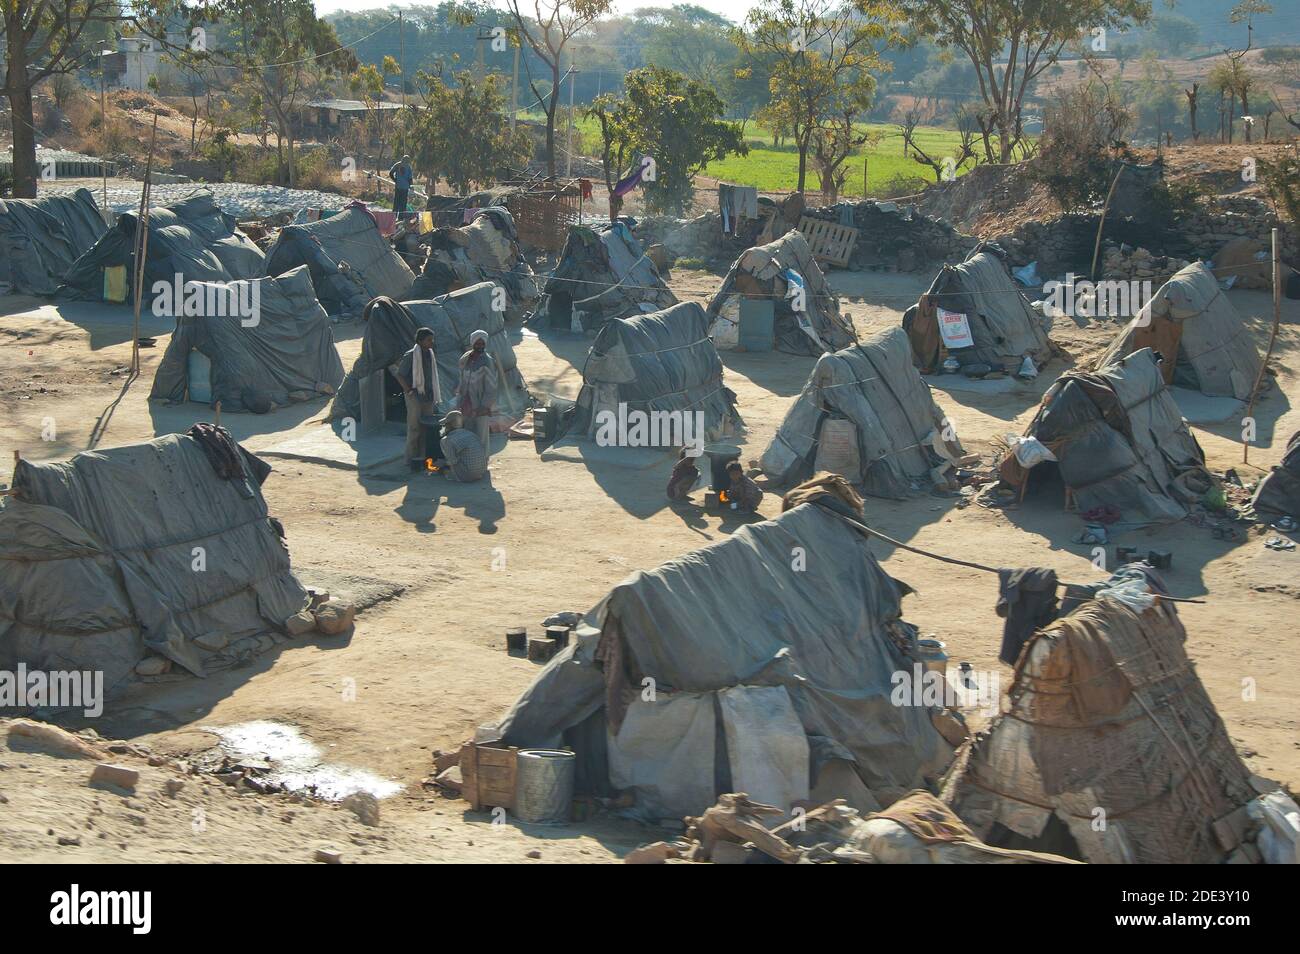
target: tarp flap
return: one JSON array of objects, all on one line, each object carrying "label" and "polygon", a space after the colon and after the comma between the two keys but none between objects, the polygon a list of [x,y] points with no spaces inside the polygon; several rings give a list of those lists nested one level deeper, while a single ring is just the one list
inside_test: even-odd
[{"label": "tarp flap", "polygon": [[[911,361],[909,338],[903,330],[895,326],[857,345],[819,358],[807,383],[792,405],[759,462],[764,472],[779,484],[791,485],[812,476],[823,425],[833,416],[846,418],[856,429],[861,472],[847,476],[870,494],[900,499],[917,489],[931,487],[930,470],[943,461],[933,449],[932,437],[943,435],[947,420]],[[961,454],[955,436],[950,443],[952,453]]]},{"label": "tarp flap", "polygon": [[715,751],[717,734],[714,693],[669,693],[650,702],[639,698],[632,702],[617,733],[610,732],[608,743],[610,781],[615,789],[634,792],[636,799],[635,814],[647,821],[666,819],[679,820],[687,815],[698,815],[713,804],[715,797]]},{"label": "tarp flap", "polygon": [[126,590],[139,615],[146,597],[162,610],[154,619],[139,619],[146,624],[145,641],[192,670],[203,672],[194,639],[209,634],[231,640],[275,630],[306,604],[306,592],[291,571],[288,553],[270,519],[257,480],[221,480],[196,440],[184,435],[169,435],[141,444],[79,454],[65,462],[34,463],[24,460],[16,467],[14,483],[26,501],[60,509],[118,562]]},{"label": "tarp flap", "polygon": [[73,262],[96,243],[108,229],[91,193],[83,187],[70,194],[53,194],[34,199],[0,199],[0,280],[12,283],[14,292],[32,295],[53,295]]},{"label": "tarp flap", "polygon": [[[300,267],[280,276],[211,286],[202,283],[199,292],[210,288],[231,304],[253,302],[258,305],[254,316],[231,313],[239,309],[224,308],[225,315],[182,314],[158,368],[150,398],[179,402],[187,396],[189,353],[196,349],[211,360],[211,403],[221,401],[223,410],[266,412],[271,407],[333,394],[343,380],[343,368],[335,346],[330,319],[317,300],[306,267]],[[204,294],[205,301],[216,296]]]},{"label": "tarp flap", "polygon": [[406,297],[415,279],[411,270],[380,232],[375,219],[363,206],[352,205],[335,215],[311,223],[289,225],[283,229],[267,252],[264,275],[275,276],[307,264],[319,301],[330,314],[359,314],[371,299],[382,296],[400,300]]},{"label": "tarp flap", "polygon": [[809,793],[810,771],[810,744],[787,691],[783,686],[735,686],[718,693],[725,733],[732,790],[746,793],[754,800],[788,810],[794,802],[807,800]]}]

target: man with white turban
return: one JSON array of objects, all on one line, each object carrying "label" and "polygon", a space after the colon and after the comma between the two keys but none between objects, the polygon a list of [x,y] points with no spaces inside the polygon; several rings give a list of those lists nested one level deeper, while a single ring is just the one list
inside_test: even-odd
[{"label": "man with white turban", "polygon": [[489,424],[498,392],[499,372],[495,359],[486,349],[488,334],[482,330],[476,330],[470,334],[470,348],[459,360],[460,378],[455,397],[455,407],[463,416],[465,428],[477,436],[485,451],[490,453],[490,433]]}]

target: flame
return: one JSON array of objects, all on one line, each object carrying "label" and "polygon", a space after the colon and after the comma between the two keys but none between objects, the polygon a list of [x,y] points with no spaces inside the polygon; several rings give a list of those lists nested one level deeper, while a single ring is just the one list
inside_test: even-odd
[{"label": "flame", "polygon": [[730,502],[730,494],[725,490],[719,492],[719,501],[722,503],[726,503]]},{"label": "flame", "polygon": [[425,463],[426,471],[430,473],[436,473],[440,472],[441,468],[437,466],[432,458],[426,458]]}]

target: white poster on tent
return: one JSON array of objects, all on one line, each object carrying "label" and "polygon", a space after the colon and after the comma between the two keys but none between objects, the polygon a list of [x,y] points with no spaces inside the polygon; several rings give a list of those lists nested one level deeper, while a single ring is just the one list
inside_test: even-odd
[{"label": "white poster on tent", "polygon": [[955,349],[972,347],[975,345],[966,314],[947,311],[942,308],[938,308],[937,313],[939,328],[943,344],[949,349]]}]

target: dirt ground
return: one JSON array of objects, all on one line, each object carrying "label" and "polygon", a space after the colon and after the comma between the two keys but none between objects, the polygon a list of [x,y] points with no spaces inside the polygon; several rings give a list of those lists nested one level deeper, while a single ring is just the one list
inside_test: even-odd
[{"label": "dirt ground", "polygon": [[[315,849],[332,844],[346,860],[609,861],[665,832],[607,817],[554,828],[501,824],[420,786],[432,769],[430,749],[450,749],[501,714],[536,674],[536,665],[505,653],[504,631],[562,610],[586,610],[624,576],[723,537],[738,526],[734,517],[668,507],[662,491],[671,461],[642,470],[539,459],[531,443],[497,439],[488,481],[460,486],[436,477],[368,477],[346,468],[277,459],[263,492],[286,528],[295,568],[306,581],[363,577],[390,585],[385,599],[364,610],[350,636],[292,640],[242,668],[201,680],[185,677],[135,688],[92,724],[99,735],[141,747],[120,757],[144,773],[136,795],[87,787],[88,763],[0,745],[0,861],[311,861]],[[1230,544],[1187,522],[1121,536],[1118,542],[1173,551],[1169,585],[1176,595],[1206,599],[1183,608],[1191,657],[1251,770],[1300,790],[1300,727],[1290,675],[1300,668],[1298,555],[1268,551],[1257,536]],[[141,333],[158,337],[156,346],[142,350],[143,375],[129,381],[131,321],[127,308],[10,298],[0,299],[0,479],[7,484],[13,448],[29,459],[61,458],[82,450],[140,441],[211,417],[202,405],[164,407],[146,400],[170,327],[146,315]],[[867,517],[882,531],[914,545],[987,564],[1052,566],[1067,580],[1096,580],[1088,548],[1070,542],[1082,524],[1059,500],[1032,497],[1018,510],[959,509],[954,497],[924,496],[903,502],[867,499]],[[297,727],[333,761],[399,782],[402,791],[383,801],[380,825],[365,827],[348,810],[295,796],[239,793],[217,781],[191,776],[173,798],[162,787],[217,741],[209,729],[265,719]],[[950,658],[1011,675],[995,661],[1001,632],[994,578],[879,546],[886,569],[918,590],[904,604],[906,618],[946,642]],[[1005,393],[935,392],[969,450],[988,453],[989,441],[1025,426],[1047,385],[1071,362],[1097,352],[1118,327],[1103,322],[1080,328],[1063,318],[1052,334],[1068,353],[1035,381]],[[1275,359],[1279,385],[1257,407],[1260,437],[1245,468],[1232,423],[1196,429],[1212,465],[1253,479],[1277,461],[1300,416],[1286,396],[1300,393],[1300,303],[1287,302]],[[775,353],[723,355],[747,427],[742,461],[757,460],[814,362]],[[891,326],[928,283],[928,275],[832,272],[831,279],[862,335]],[[587,338],[523,332],[515,340],[520,367],[533,390],[576,396]],[[324,407],[320,402],[263,415],[226,415],[221,421],[255,453],[316,427]],[[1264,292],[1229,292],[1263,347],[1271,304]],[[721,281],[717,274],[679,269],[670,281],[682,299],[704,299]],[[359,321],[335,326],[345,367],[359,352]],[[779,513],[780,496],[768,494],[761,511]]]}]

